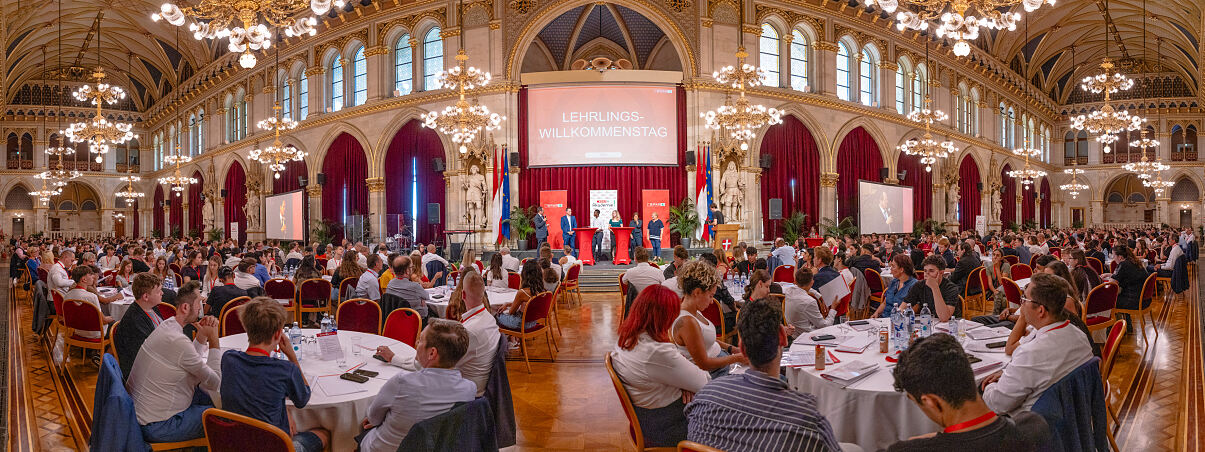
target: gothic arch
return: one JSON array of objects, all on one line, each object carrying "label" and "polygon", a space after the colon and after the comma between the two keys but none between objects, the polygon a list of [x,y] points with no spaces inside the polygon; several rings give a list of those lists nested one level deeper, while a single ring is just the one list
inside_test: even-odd
[{"label": "gothic arch", "polygon": [[[880,153],[880,157],[885,164],[889,160],[888,152],[884,148],[889,141],[875,123],[865,116],[858,116],[846,122],[838,131],[834,136],[834,140],[830,142],[828,147],[820,149],[828,149],[821,155],[821,167],[826,171],[835,172],[837,155],[841,144],[850,132],[861,126],[875,141]],[[828,161],[824,161],[827,157]]]},{"label": "gothic arch", "polygon": [[[357,140],[364,152],[366,158],[375,157],[375,149],[369,145],[370,141],[365,133],[347,121],[340,121],[327,128],[319,144],[307,159],[307,166],[309,173],[309,180],[316,180],[317,175],[321,170],[328,149],[341,134],[346,133]],[[373,165],[370,160],[368,177],[375,177],[372,173]]]},{"label": "gothic arch", "polygon": [[[823,129],[811,114],[810,114],[797,103],[784,103],[778,108],[784,112],[784,116],[793,116],[805,126],[811,134],[820,155],[820,163],[822,170],[826,167],[826,156],[829,143]],[[746,165],[753,167],[758,166],[758,152],[761,148],[761,143],[765,136],[768,127],[763,127],[750,144]]]},{"label": "gothic arch", "polygon": [[[421,115],[427,112],[416,107],[409,107],[399,110],[389,121],[377,141],[377,145],[371,149],[366,149],[366,154],[369,159],[369,177],[381,177],[385,176],[383,161],[387,155],[389,146],[399,131],[411,120],[423,121]],[[445,160],[451,164],[455,159],[449,154],[449,150],[455,149],[445,134],[440,133],[439,135],[443,143]]]}]

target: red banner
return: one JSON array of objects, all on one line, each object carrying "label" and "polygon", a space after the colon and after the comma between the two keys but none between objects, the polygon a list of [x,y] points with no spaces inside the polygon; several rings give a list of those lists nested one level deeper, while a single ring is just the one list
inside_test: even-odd
[{"label": "red banner", "polygon": [[547,220],[548,238],[548,242],[553,250],[558,250],[564,247],[561,226],[561,219],[564,215],[567,204],[567,190],[545,190],[540,192],[539,199],[539,205],[544,208],[544,212]]},{"label": "red banner", "polygon": [[667,246],[670,236],[670,231],[668,226],[669,212],[669,190],[646,189],[642,191],[642,209],[641,216],[643,220],[644,226],[642,233],[644,247],[651,247],[647,226],[652,220],[652,214],[655,213],[665,226],[662,230],[662,247]]}]

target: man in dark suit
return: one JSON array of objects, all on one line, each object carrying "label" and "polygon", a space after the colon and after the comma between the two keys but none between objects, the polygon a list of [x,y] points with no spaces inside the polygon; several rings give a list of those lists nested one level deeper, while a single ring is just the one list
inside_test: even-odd
[{"label": "man in dark suit", "polygon": [[567,249],[572,250],[575,245],[574,241],[575,235],[573,229],[578,227],[578,224],[575,219],[571,208],[566,208],[564,216],[561,219],[561,228],[564,244]]},{"label": "man in dark suit", "polygon": [[[130,307],[119,321],[117,328],[112,334],[114,345],[123,375],[123,379],[128,377],[142,344],[155,328],[163,320],[155,310],[162,300],[161,280],[150,273],[139,273],[134,276],[131,288],[135,298],[135,305]],[[187,293],[196,294],[200,286],[200,282],[191,282],[180,288],[180,298]]]},{"label": "man in dark suit", "polygon": [[537,242],[537,250],[543,243],[547,242],[548,233],[547,220],[545,216],[543,207],[538,207],[537,212],[532,221],[535,231],[535,235]]},{"label": "man in dark suit", "polygon": [[207,302],[209,306],[208,314],[216,317],[220,316],[222,309],[226,303],[236,298],[248,295],[246,290],[239,288],[235,283],[235,274],[234,270],[228,267],[221,267],[218,272],[218,277],[220,281],[220,285],[216,285],[210,292]]},{"label": "man in dark suit", "polygon": [[898,228],[897,221],[886,192],[880,192],[880,197],[878,205],[887,232],[896,232]]},{"label": "man in dark suit", "polygon": [[[959,243],[959,259],[955,268],[949,275],[949,281],[957,285],[960,293],[965,292],[968,277],[975,268],[982,266],[982,262],[974,251],[972,244],[965,242]],[[978,289],[967,295],[975,295],[979,293]]]}]

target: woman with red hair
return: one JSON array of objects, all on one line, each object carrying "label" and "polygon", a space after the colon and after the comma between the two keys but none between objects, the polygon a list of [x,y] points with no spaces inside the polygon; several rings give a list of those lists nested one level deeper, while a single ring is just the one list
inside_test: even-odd
[{"label": "woman with red hair", "polygon": [[624,383],[642,430],[646,447],[672,447],[686,438],[686,420],[683,410],[693,397],[709,380],[708,374],[683,356],[671,341],[669,331],[680,311],[680,299],[673,291],[663,285],[651,285],[644,289],[635,300],[628,315],[619,328],[618,345],[612,353],[612,365]]}]

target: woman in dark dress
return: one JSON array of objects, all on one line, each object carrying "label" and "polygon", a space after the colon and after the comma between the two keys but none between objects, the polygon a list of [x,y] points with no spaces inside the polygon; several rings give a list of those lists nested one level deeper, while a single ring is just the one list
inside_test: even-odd
[{"label": "woman in dark dress", "polygon": [[1110,277],[1118,283],[1120,291],[1116,306],[1120,309],[1139,309],[1142,290],[1148,274],[1138,258],[1127,245],[1118,243],[1114,247],[1118,267]]},{"label": "woman in dark dress", "polygon": [[633,250],[637,247],[643,246],[642,234],[643,224],[640,219],[639,212],[633,214],[632,219],[628,226],[633,228],[631,235],[631,244],[629,249]]}]

